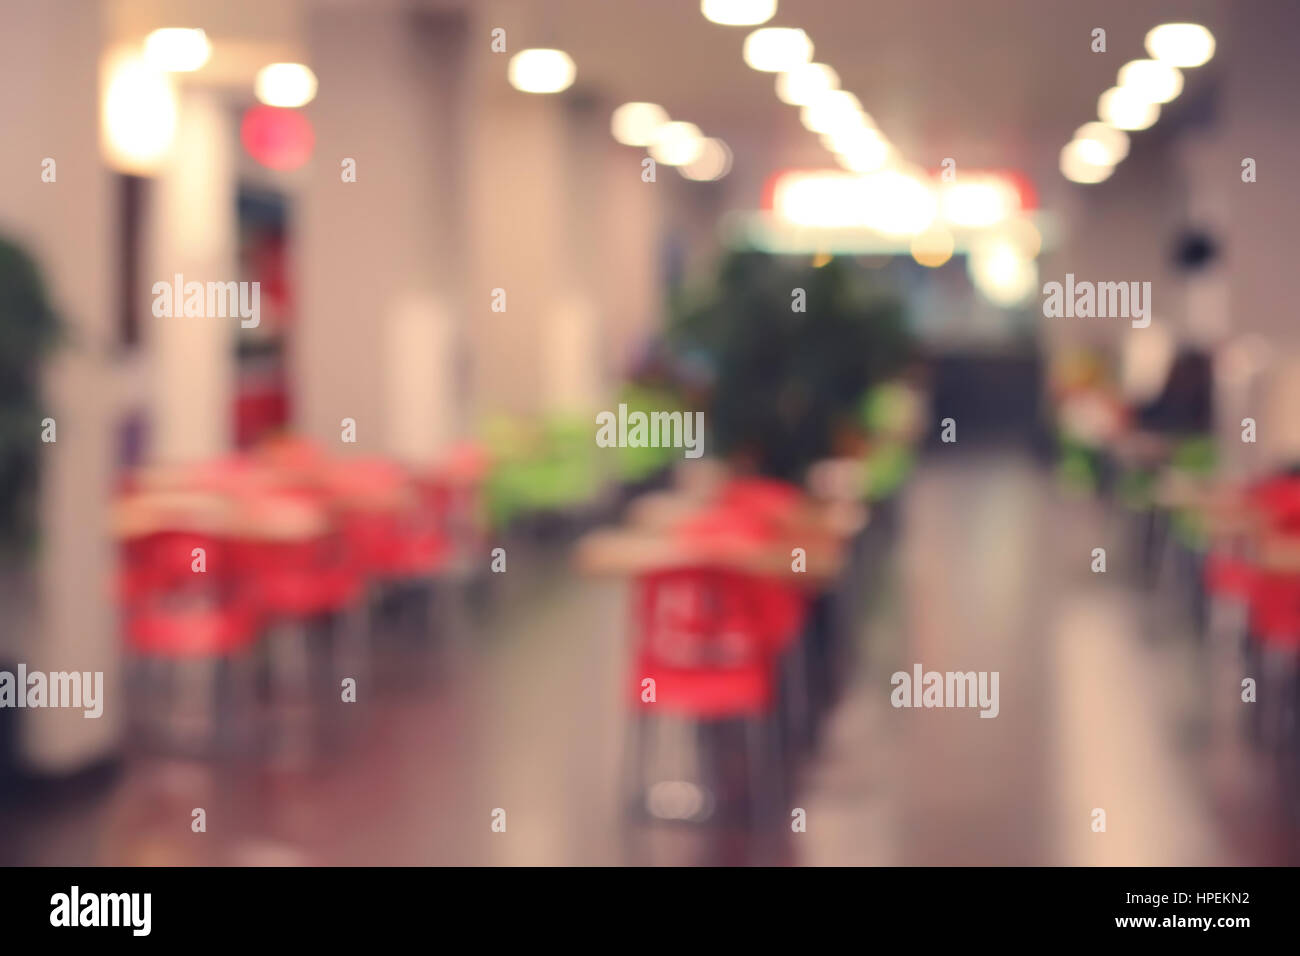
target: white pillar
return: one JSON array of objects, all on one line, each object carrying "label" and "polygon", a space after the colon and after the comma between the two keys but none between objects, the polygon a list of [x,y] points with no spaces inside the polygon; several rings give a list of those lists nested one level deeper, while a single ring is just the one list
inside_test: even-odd
[{"label": "white pillar", "polygon": [[[302,307],[292,352],[297,425],[332,450],[390,454],[408,459],[429,460],[459,429],[457,339],[461,301],[463,221],[459,211],[458,90],[464,23],[458,15],[437,16],[404,8],[314,5],[307,13],[309,59],[319,78],[318,96],[306,110],[318,137],[308,181],[302,192],[297,234]],[[340,444],[340,422],[347,417],[356,420],[356,445]],[[356,182],[342,181],[342,162],[355,160]]]},{"label": "white pillar", "polygon": [[235,129],[237,120],[213,94],[189,90],[182,98],[172,154],[154,181],[150,205],[148,296],[140,298],[147,308],[145,341],[151,367],[150,454],[155,462],[184,462],[216,457],[228,451],[233,442],[232,417],[236,336],[253,332],[242,328],[238,317],[185,317],[183,300],[172,302],[172,316],[153,315],[153,283],[173,283],[179,274],[185,283],[229,282],[239,280],[236,258]]},{"label": "white pillar", "polygon": [[[4,148],[0,150],[0,181],[5,182],[5,201],[0,206],[0,233],[24,246],[35,259],[54,304],[66,326],[67,340],[45,370],[45,402],[57,423],[57,442],[42,445],[39,433],[30,436],[43,453],[39,511],[40,549],[34,565],[38,606],[34,628],[16,636],[19,657],[32,671],[74,670],[104,673],[104,709],[100,719],[86,719],[80,709],[22,710],[23,748],[27,762],[39,772],[70,772],[114,753],[121,738],[125,710],[119,680],[119,652],[110,606],[112,559],[107,522],[116,413],[109,364],[113,341],[109,181],[99,157],[98,80],[101,5],[93,0],[50,0],[43,4],[7,4],[0,39],[0,83],[9,93],[0,99],[0,129],[4,129]],[[56,160],[57,181],[44,184],[39,174],[44,156]]]}]

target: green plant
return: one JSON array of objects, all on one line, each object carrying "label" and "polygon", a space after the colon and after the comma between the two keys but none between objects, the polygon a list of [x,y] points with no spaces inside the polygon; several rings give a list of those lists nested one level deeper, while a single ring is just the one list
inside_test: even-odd
[{"label": "green plant", "polygon": [[42,359],[53,347],[59,338],[59,324],[34,261],[21,248],[0,238],[0,547],[11,549],[28,544],[35,530],[34,505],[42,443],[40,381]]},{"label": "green plant", "polygon": [[[910,357],[911,345],[901,301],[881,288],[869,272],[846,258],[834,258],[823,266],[744,251],[726,257],[712,286],[678,298],[669,334],[672,345],[685,362],[705,367],[710,382],[703,400],[713,449],[752,464],[761,474],[792,481],[801,480],[808,465],[833,453],[838,431],[856,426],[863,393],[873,384],[898,373]],[[805,311],[796,310],[798,289],[804,290]]]}]

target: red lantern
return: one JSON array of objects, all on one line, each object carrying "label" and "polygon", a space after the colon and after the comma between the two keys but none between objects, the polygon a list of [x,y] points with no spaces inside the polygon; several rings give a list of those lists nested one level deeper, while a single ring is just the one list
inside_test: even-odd
[{"label": "red lantern", "polygon": [[271,169],[284,171],[297,169],[308,161],[314,147],[314,132],[308,119],[297,110],[264,106],[257,106],[249,109],[242,118],[240,136],[244,149],[258,162]]}]

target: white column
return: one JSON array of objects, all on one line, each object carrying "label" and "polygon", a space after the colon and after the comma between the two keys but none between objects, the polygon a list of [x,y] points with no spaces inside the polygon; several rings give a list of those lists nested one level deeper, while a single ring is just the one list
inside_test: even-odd
[{"label": "white column", "polygon": [[[302,306],[292,351],[297,425],[332,450],[388,454],[411,460],[430,460],[460,429],[458,340],[461,303],[463,220],[459,210],[459,88],[464,25],[460,17],[424,14],[408,9],[349,5],[311,7],[307,17],[310,61],[319,78],[318,96],[306,110],[318,138],[308,181],[301,194],[298,259]],[[347,417],[356,420],[356,445],[340,444],[340,422]],[[356,182],[344,182],[340,170],[345,159],[355,160]]]},{"label": "white column", "polygon": [[[0,150],[0,178],[5,184],[5,201],[0,206],[0,233],[30,251],[66,328],[67,341],[45,369],[45,402],[57,423],[57,442],[41,445],[39,432],[30,437],[43,453],[39,511],[41,548],[35,560],[37,616],[30,631],[16,635],[19,657],[32,671],[74,670],[104,673],[104,716],[88,720],[79,709],[22,710],[23,747],[27,763],[38,772],[71,772],[115,752],[123,730],[124,703],[119,682],[119,652],[110,609],[112,554],[106,529],[116,420],[108,362],[113,339],[109,181],[99,158],[97,89],[101,6],[92,0],[53,0],[38,4],[7,4],[0,39],[0,83],[9,93],[0,99],[0,129],[4,129],[4,148]],[[56,160],[57,181],[41,182],[41,162],[45,156]]]},{"label": "white column", "polygon": [[191,91],[182,95],[176,136],[170,157],[154,181],[150,197],[150,242],[146,296],[139,297],[150,312],[144,317],[152,386],[149,410],[150,456],[155,462],[183,462],[215,457],[228,451],[233,441],[232,416],[236,338],[243,330],[238,317],[186,317],[183,300],[172,302],[172,315],[154,315],[154,282],[173,284],[179,274],[185,283],[238,281],[236,238],[235,134],[237,120],[213,94]]}]

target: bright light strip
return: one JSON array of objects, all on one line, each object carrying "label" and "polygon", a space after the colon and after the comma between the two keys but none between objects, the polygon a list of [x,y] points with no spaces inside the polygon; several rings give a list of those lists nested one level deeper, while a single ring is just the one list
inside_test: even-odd
[{"label": "bright light strip", "polygon": [[704,138],[699,127],[690,122],[669,122],[660,128],[649,150],[650,155],[656,162],[671,166],[685,166],[700,160],[705,148]]},{"label": "bright light strip", "polygon": [[701,0],[701,11],[704,17],[714,23],[726,26],[754,26],[767,22],[776,14],[777,0]]},{"label": "bright light strip", "polygon": [[869,229],[887,236],[908,237],[924,232],[934,222],[937,211],[937,200],[929,183],[894,170],[885,170],[866,175],[822,171],[784,174],[776,181],[773,191],[773,211],[778,218],[798,227]]},{"label": "bright light strip", "polygon": [[556,93],[568,88],[575,81],[576,67],[571,57],[561,50],[535,48],[520,51],[510,61],[508,67],[508,79],[513,87],[523,92],[542,94]]},{"label": "bright light strip", "polygon": [[803,29],[770,27],[755,30],[746,37],[743,48],[743,60],[753,69],[764,72],[781,72],[790,71],[812,60],[813,44]]},{"label": "bright light strip", "polygon": [[[1128,156],[1130,143],[1129,136],[1124,131],[1100,122],[1095,121],[1084,124],[1077,129],[1074,135],[1076,141],[1094,141],[1101,147],[1106,157],[1100,164],[1105,165],[1114,165]],[[1085,146],[1085,152],[1094,156],[1102,155]]]},{"label": "bright light strip", "polygon": [[943,217],[951,224],[964,228],[983,228],[995,225],[1009,219],[1019,208],[1019,198],[1014,188],[1004,181],[992,179],[947,183],[941,187],[940,199]]},{"label": "bright light strip", "polygon": [[928,182],[893,170],[883,170],[863,177],[867,203],[866,226],[884,234],[894,236],[913,236],[925,231],[936,218],[938,204],[934,191]]},{"label": "bright light strip", "polygon": [[679,172],[684,178],[695,181],[716,181],[727,175],[732,165],[732,152],[721,139],[708,138],[703,141],[701,153],[697,159],[680,167]]},{"label": "bright light strip", "polygon": [[1170,23],[1155,27],[1145,36],[1145,48],[1151,57],[1175,67],[1198,67],[1213,57],[1215,50],[1215,40],[1210,31],[1203,26],[1191,23]]},{"label": "bright light strip", "polygon": [[625,145],[634,146],[647,146],[653,143],[658,130],[670,121],[666,111],[657,104],[645,102],[629,102],[615,109],[611,117],[611,132],[615,140]]},{"label": "bright light strip", "polygon": [[210,58],[212,46],[203,29],[179,28],[160,28],[151,32],[145,40],[144,58],[151,66],[169,72],[192,72],[202,67]]},{"label": "bright light strip", "polygon": [[835,71],[827,65],[818,63],[807,63],[786,72],[779,73],[776,78],[776,94],[781,101],[791,105],[801,106],[812,103],[818,96],[839,88],[839,78]]},{"label": "bright light strip", "polygon": [[272,63],[261,69],[255,79],[255,94],[258,100],[269,106],[291,108],[304,106],[315,97],[317,90],[317,79],[313,72],[304,65],[296,63]]},{"label": "bright light strip", "polygon": [[866,196],[863,177],[857,175],[824,173],[791,173],[784,175],[776,182],[773,194],[773,211],[780,219],[797,226],[830,228],[843,227],[863,227],[866,216]]},{"label": "bright light strip", "polygon": [[1138,131],[1146,129],[1156,122],[1160,114],[1159,104],[1148,102],[1121,87],[1112,87],[1100,96],[1098,102],[1098,115],[1103,122],[1118,129]]},{"label": "bright light strip", "polygon": [[1118,72],[1117,85],[1144,100],[1154,103],[1168,103],[1177,97],[1182,91],[1184,84],[1183,75],[1178,68],[1158,60],[1134,60],[1124,65]]}]

